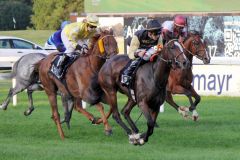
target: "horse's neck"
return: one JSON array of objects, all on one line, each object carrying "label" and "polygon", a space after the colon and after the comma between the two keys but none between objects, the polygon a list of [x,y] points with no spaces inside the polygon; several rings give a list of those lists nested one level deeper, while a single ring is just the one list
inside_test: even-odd
[{"label": "horse's neck", "polygon": [[184,46],[187,51],[184,52],[185,56],[187,57],[190,63],[191,64],[192,64],[193,56],[190,52],[192,52],[190,47],[191,45],[191,44],[189,41],[188,43],[186,42],[185,41]]},{"label": "horse's neck", "polygon": [[168,77],[170,72],[170,67],[168,63],[163,60],[159,57],[158,56],[158,60],[153,64],[153,68],[156,70],[153,71],[154,73],[153,72],[154,76],[154,80],[156,84],[156,85],[163,86],[167,84]]},{"label": "horse's neck", "polygon": [[100,69],[105,62],[106,60],[98,56],[97,57],[98,52],[97,54],[92,52],[89,56],[88,59],[88,60],[90,64],[89,64],[92,68],[93,69],[96,71],[100,70]]}]

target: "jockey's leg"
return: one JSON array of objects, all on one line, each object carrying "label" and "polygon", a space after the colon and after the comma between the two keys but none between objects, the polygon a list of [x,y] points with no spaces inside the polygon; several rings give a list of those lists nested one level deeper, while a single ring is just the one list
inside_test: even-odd
[{"label": "jockey's leg", "polygon": [[56,70],[55,74],[60,80],[62,77],[64,68],[66,63],[69,59],[70,58],[66,53],[64,54],[59,56],[58,62],[57,62],[56,66],[57,70]]},{"label": "jockey's leg", "polygon": [[138,59],[133,60],[129,66],[124,70],[121,78],[121,83],[126,86],[130,86],[129,85],[131,82],[133,73],[137,71],[138,67],[140,66],[142,61],[145,61],[141,58],[136,58]]}]

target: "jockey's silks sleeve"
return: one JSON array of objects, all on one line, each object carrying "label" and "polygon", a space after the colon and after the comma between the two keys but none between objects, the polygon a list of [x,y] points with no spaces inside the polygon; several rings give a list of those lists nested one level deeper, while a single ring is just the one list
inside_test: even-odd
[{"label": "jockey's silks sleeve", "polygon": [[70,41],[73,48],[77,48],[76,47],[78,43],[76,43],[80,40],[84,39],[88,39],[92,37],[92,35],[96,32],[88,32],[87,27],[87,23],[83,22],[74,22],[76,23],[72,23],[66,26],[63,30],[63,31],[67,37],[69,41]]},{"label": "jockey's silks sleeve", "polygon": [[135,35],[134,34],[130,44],[129,51],[128,55],[130,59],[134,59],[134,57],[135,59],[134,54],[137,50],[138,48],[139,50],[140,43],[137,36]]}]

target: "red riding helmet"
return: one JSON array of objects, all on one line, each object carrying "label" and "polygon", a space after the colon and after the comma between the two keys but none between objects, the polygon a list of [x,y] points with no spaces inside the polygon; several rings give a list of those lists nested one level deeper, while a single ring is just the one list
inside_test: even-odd
[{"label": "red riding helmet", "polygon": [[177,26],[182,27],[186,26],[186,21],[187,21],[185,16],[184,16],[179,15],[175,16],[174,20],[174,24]]}]

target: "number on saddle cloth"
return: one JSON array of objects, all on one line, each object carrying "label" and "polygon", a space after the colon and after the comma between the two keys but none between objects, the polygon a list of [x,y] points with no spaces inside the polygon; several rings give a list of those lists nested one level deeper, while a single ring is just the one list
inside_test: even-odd
[{"label": "number on saddle cloth", "polygon": [[[50,70],[49,72],[53,74],[56,78],[61,79],[64,77],[67,70],[72,63],[73,65],[73,63],[79,56],[79,54],[75,52],[74,52],[69,56],[64,53],[58,53],[54,59],[53,60],[51,64]],[[65,56],[65,59],[63,63],[62,63],[60,67],[59,64],[62,58],[64,58],[64,57],[61,56]]]}]

